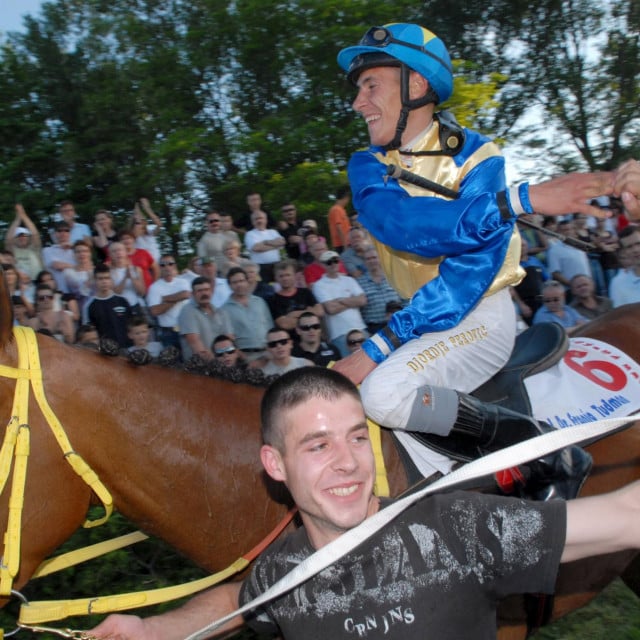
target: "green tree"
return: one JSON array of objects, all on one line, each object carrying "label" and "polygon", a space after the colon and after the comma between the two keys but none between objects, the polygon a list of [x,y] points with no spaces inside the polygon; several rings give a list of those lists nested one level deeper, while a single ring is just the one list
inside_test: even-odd
[{"label": "green tree", "polygon": [[[350,152],[366,144],[366,128],[349,107],[354,96],[335,60],[339,49],[358,40],[367,26],[392,21],[399,14],[411,15],[413,3],[404,0],[394,7],[382,2],[301,0],[281,3],[245,0],[229,4],[218,0],[135,0],[117,0],[107,3],[96,0],[59,0],[45,4],[41,20],[29,19],[25,35],[12,35],[3,47],[0,81],[8,98],[0,108],[0,126],[8,143],[0,156],[0,199],[5,220],[18,199],[45,224],[61,198],[72,198],[88,222],[96,208],[110,208],[123,221],[138,196],[147,196],[165,221],[172,252],[185,252],[200,229],[193,221],[211,204],[236,214],[244,210],[246,192],[257,188],[273,210],[286,200],[295,200],[305,214],[321,220],[338,185],[345,181],[344,169]],[[481,114],[492,110],[497,76],[479,76],[469,64],[462,64],[457,86],[456,114],[466,123],[477,123]],[[186,239],[180,235],[183,228],[192,229]]]},{"label": "green tree", "polygon": [[[640,142],[640,114],[637,108],[640,96],[640,7],[636,0],[610,0],[604,3],[591,0],[543,0],[535,3],[500,0],[491,3],[452,0],[445,14],[436,10],[437,2],[425,2],[422,18],[449,42],[457,55],[477,62],[483,71],[503,72],[508,79],[499,95],[500,106],[491,114],[494,118],[490,126],[501,135],[518,138],[522,152],[536,158],[535,169],[538,176],[576,169],[612,169],[629,157],[638,157]],[[519,127],[513,128],[520,117],[533,111],[541,115],[536,119],[523,118]]]}]

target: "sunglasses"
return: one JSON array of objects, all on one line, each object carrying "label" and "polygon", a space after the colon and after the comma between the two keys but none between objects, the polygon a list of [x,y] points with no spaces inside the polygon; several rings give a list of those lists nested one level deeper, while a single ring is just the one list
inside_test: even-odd
[{"label": "sunglasses", "polygon": [[283,339],[275,340],[267,342],[268,349],[269,348],[274,348],[278,346],[283,346],[289,343],[289,338],[285,338],[287,339]]},{"label": "sunglasses", "polygon": [[359,339],[349,339],[346,343],[350,346],[354,346],[360,344],[361,344],[366,340],[363,338]]},{"label": "sunglasses", "polygon": [[319,330],[321,328],[321,324],[319,323],[314,323],[316,324],[305,325],[301,325],[300,324],[299,329],[303,331],[315,330]]},{"label": "sunglasses", "polygon": [[384,27],[380,27],[376,26],[369,29],[361,39],[359,44],[372,47],[383,48],[391,44],[395,44],[419,51],[429,56],[437,61],[452,73],[453,71],[451,66],[447,61],[427,50],[425,46],[421,46],[405,41],[397,39],[393,36],[390,30]]},{"label": "sunglasses", "polygon": [[560,302],[562,298],[558,297],[555,297],[551,298],[543,299],[544,304],[545,303],[550,303],[548,302],[555,303]]},{"label": "sunglasses", "polygon": [[221,222],[220,221],[220,219],[210,219],[206,221],[210,224],[217,223]]},{"label": "sunglasses", "polygon": [[161,262],[159,263],[161,267],[170,266],[174,266],[176,263],[172,261],[168,262],[164,261],[166,262]]},{"label": "sunglasses", "polygon": [[234,347],[230,346],[222,349],[216,349],[215,352],[216,357],[221,357],[225,355],[226,354],[231,354],[235,353],[237,349]]},{"label": "sunglasses", "polygon": [[324,264],[328,266],[331,265],[337,264],[340,262],[339,258],[332,258],[329,260],[324,262]]},{"label": "sunglasses", "polygon": [[38,301],[42,301],[51,300],[55,297],[52,295],[38,295],[37,298]]}]

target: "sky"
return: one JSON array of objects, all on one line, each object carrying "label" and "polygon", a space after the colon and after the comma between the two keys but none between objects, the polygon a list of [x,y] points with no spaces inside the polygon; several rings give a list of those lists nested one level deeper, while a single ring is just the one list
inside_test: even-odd
[{"label": "sky", "polygon": [[0,0],[0,30],[3,34],[9,31],[18,31],[22,30],[22,16],[29,14],[33,15],[37,14],[44,0]]}]

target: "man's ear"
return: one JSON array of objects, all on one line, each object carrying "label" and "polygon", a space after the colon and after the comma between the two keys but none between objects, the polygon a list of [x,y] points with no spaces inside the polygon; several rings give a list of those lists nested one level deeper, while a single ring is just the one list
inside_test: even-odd
[{"label": "man's ear", "polygon": [[260,452],[261,461],[266,472],[271,478],[277,481],[286,482],[286,474],[281,454],[276,448],[270,445],[262,445]]},{"label": "man's ear", "polygon": [[411,70],[409,82],[409,96],[411,100],[414,100],[425,96],[429,87],[429,82],[423,75]]}]

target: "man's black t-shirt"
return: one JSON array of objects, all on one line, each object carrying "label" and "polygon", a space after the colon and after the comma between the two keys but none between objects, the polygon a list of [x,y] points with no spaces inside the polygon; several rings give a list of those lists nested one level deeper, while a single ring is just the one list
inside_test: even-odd
[{"label": "man's black t-shirt", "polygon": [[[566,506],[563,501],[536,503],[469,492],[457,492],[425,498],[411,507],[374,536],[348,555],[309,580],[247,618],[247,622],[258,631],[278,632],[286,640],[319,640],[388,638],[400,640],[458,640],[472,637],[476,640],[494,640],[496,636],[496,600],[505,595],[524,592],[552,593],[565,540]],[[258,559],[240,592],[240,604],[245,604],[263,592],[312,553],[313,549],[303,528],[275,543]]]}]

